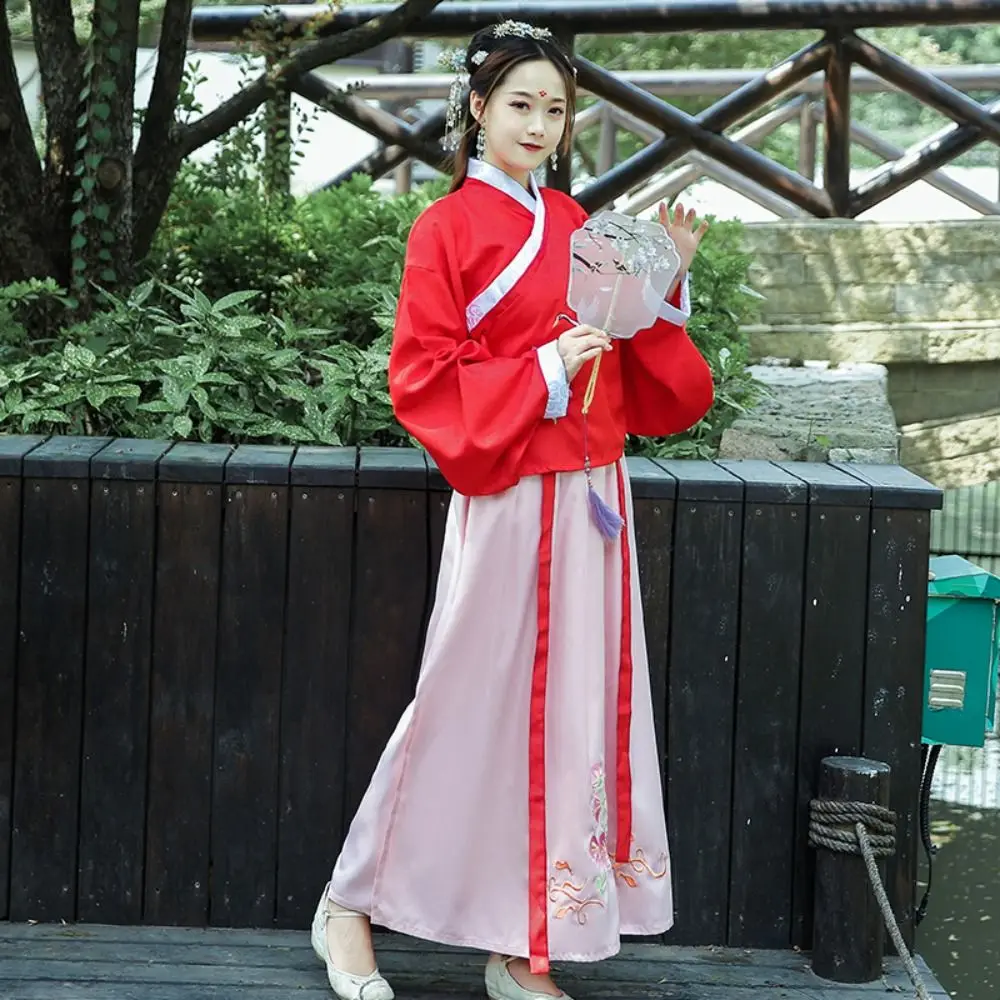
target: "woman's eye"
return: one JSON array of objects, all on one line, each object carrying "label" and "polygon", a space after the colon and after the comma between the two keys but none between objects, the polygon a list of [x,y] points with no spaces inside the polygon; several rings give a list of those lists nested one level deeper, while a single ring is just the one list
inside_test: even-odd
[{"label": "woman's eye", "polygon": [[557,107],[550,108],[550,112],[558,116],[562,116],[564,113],[564,109]]},{"label": "woman's eye", "polygon": [[528,106],[526,102],[521,101],[517,102],[513,102],[511,106],[515,108],[520,110],[527,109]]}]

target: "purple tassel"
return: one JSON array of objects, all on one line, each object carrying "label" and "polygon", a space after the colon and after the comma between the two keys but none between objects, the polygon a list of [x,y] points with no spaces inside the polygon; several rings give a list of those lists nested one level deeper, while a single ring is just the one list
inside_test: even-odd
[{"label": "purple tassel", "polygon": [[622,517],[607,504],[591,484],[588,488],[588,497],[592,518],[601,534],[606,540],[611,541],[618,538],[624,525]]}]

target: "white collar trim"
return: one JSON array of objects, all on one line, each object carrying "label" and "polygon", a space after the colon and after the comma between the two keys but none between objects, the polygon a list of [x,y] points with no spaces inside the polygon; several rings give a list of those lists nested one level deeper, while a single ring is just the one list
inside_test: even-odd
[{"label": "white collar trim", "polygon": [[471,333],[512,289],[524,275],[540,251],[545,228],[546,214],[545,203],[533,176],[529,175],[531,194],[501,170],[480,160],[472,158],[469,162],[468,176],[486,183],[511,196],[535,216],[529,236],[514,257],[488,287],[471,301],[466,308],[467,329]]},{"label": "white collar trim", "polygon": [[477,158],[470,158],[468,166],[468,176],[485,183],[505,193],[523,205],[529,212],[534,213],[536,202],[539,197],[538,187],[533,175],[529,173],[529,182],[530,192],[501,169]]}]

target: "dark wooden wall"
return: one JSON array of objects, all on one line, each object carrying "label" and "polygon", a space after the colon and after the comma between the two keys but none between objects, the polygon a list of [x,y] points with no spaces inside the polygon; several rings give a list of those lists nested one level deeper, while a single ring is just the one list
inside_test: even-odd
[{"label": "dark wooden wall", "polygon": [[[125,923],[305,927],[379,754],[413,691],[434,586],[449,494],[438,472],[416,451],[221,446],[101,439],[0,437],[0,918]],[[631,460],[652,681],[676,880],[676,943],[782,948],[810,942],[812,874],[805,829],[819,759],[828,753],[864,754],[892,764],[892,805],[900,815],[899,853],[889,866],[890,892],[905,927],[912,931],[916,853],[916,819],[929,511],[940,503],[939,492],[899,468],[751,462],[657,462]]]}]

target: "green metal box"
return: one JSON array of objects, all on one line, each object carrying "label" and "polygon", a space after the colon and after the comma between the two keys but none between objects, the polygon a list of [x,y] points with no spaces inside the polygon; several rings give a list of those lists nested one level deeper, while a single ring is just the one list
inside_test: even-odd
[{"label": "green metal box", "polygon": [[931,558],[928,599],[922,737],[924,743],[972,746],[983,746],[986,733],[995,726],[998,674],[998,621],[1000,617],[1000,579],[958,555]]}]

